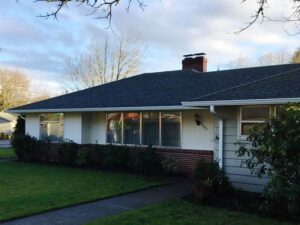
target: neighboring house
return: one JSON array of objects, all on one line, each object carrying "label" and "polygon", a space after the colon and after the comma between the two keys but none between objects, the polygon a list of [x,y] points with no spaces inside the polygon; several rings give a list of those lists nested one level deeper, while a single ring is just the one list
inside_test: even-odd
[{"label": "neighboring house", "polygon": [[234,186],[245,190],[256,191],[261,191],[266,179],[258,179],[255,175],[251,175],[245,165],[241,165],[242,159],[235,155],[238,146],[234,144],[239,141],[244,141],[247,136],[250,127],[257,123],[263,123],[269,115],[276,112],[276,105],[292,102],[300,102],[300,64],[293,64],[207,72],[207,60],[205,55],[188,55],[182,62],[183,70],[140,74],[136,76],[95,87],[7,110],[12,113],[22,113],[26,115],[26,133],[40,139],[49,139],[55,141],[70,139],[81,144],[123,144],[143,147],[152,144],[156,146],[161,155],[174,155],[178,157],[179,168],[180,172],[190,172],[201,157],[209,160],[216,159],[223,168]]},{"label": "neighboring house", "polygon": [[2,112],[0,112],[0,138],[3,138],[3,135],[7,136],[5,135],[11,136],[11,135],[14,130],[14,128],[16,124],[17,116],[8,113]]}]

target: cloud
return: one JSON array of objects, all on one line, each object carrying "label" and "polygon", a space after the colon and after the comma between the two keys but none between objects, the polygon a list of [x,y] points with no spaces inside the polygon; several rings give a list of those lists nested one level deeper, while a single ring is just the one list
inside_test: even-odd
[{"label": "cloud", "polygon": [[[293,29],[292,25],[277,23],[258,23],[239,35],[232,34],[249,21],[257,6],[255,1],[248,0],[244,3],[234,0],[221,1],[217,0],[203,1],[187,0],[183,1],[163,0],[149,1],[144,12],[134,3],[130,9],[129,14],[126,10],[127,2],[123,0],[120,6],[114,9],[112,21],[112,27],[120,32],[136,35],[147,47],[147,53],[144,57],[141,72],[147,72],[165,70],[180,69],[182,56],[184,54],[199,52],[207,52],[209,61],[209,69],[214,70],[241,55],[246,55],[251,58],[256,58],[266,52],[277,50],[285,47],[290,51],[294,51],[299,45],[299,36],[289,36],[283,31]],[[5,65],[24,69],[34,73],[33,79],[38,86],[45,86],[50,85],[52,90],[61,90],[57,84],[62,82],[67,77],[64,73],[64,63],[66,58],[82,52],[91,42],[103,39],[107,31],[108,20],[94,20],[92,16],[85,16],[89,11],[89,7],[79,7],[75,4],[71,4],[61,11],[57,21],[50,18],[46,20],[37,16],[55,10],[55,4],[27,1],[23,0],[18,3],[14,1],[6,1],[0,9],[0,49],[0,63]],[[282,8],[288,9],[288,1],[273,0],[267,10],[268,15],[273,15],[277,18],[282,16]]]}]

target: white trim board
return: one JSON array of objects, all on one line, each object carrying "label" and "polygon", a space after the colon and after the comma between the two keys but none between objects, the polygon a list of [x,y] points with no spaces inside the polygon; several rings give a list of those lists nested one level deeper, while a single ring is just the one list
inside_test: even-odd
[{"label": "white trim board", "polygon": [[[188,110],[195,109],[195,107],[190,107],[182,106],[178,105],[180,106],[151,106],[131,107],[117,107],[97,108],[71,108],[51,109],[33,109],[27,110],[23,109],[17,110],[6,110],[6,112],[13,113],[37,113],[58,112],[116,112],[137,111],[156,111],[161,110],[165,111],[172,110]],[[196,109],[206,109],[208,108],[204,108],[200,107]]]},{"label": "white trim board", "polygon": [[296,98],[284,98],[264,99],[256,99],[236,100],[227,100],[207,101],[194,101],[182,102],[182,105],[188,107],[193,107],[191,106],[198,107],[203,107],[212,105],[217,106],[227,106],[246,105],[252,105],[271,104],[279,104],[292,103],[296,103],[300,102],[300,97]]}]

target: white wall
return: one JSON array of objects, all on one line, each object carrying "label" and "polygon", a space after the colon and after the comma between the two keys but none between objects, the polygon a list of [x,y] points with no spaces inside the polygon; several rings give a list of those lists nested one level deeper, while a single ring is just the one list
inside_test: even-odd
[{"label": "white wall", "polygon": [[80,144],[82,143],[82,120],[81,113],[64,113],[64,139],[68,139]]},{"label": "white wall", "polygon": [[37,138],[37,139],[39,138],[40,122],[39,118],[39,114],[26,114],[25,127],[25,133],[29,135]]},{"label": "white wall", "polygon": [[[206,150],[213,150],[214,142],[214,121],[212,116],[209,112],[208,110],[197,110],[193,111],[183,111],[182,114],[182,147],[183,149]],[[195,116],[197,113],[200,117],[201,121],[205,127],[205,129],[202,125],[198,126],[195,121]]]},{"label": "white wall", "polygon": [[105,113],[103,112],[92,112],[90,116],[90,143],[94,144],[98,143],[99,144],[105,144],[106,142],[106,122]]},{"label": "white wall", "polygon": [[[64,113],[64,139],[69,139],[77,143],[84,144],[92,143],[93,144],[106,144],[106,121],[104,112],[99,112],[83,113],[75,112],[73,113]],[[192,111],[182,111],[182,149],[205,150],[213,150],[214,129],[213,118],[207,110],[196,110]],[[28,114],[26,118],[26,132],[32,136],[39,137],[39,114]],[[201,120],[206,128],[206,129],[201,126],[197,126],[195,122],[195,114],[200,115]]]},{"label": "white wall", "polygon": [[87,112],[83,112],[81,113],[82,125],[82,142],[80,143],[85,144],[89,144],[90,142],[90,118],[91,114]]}]

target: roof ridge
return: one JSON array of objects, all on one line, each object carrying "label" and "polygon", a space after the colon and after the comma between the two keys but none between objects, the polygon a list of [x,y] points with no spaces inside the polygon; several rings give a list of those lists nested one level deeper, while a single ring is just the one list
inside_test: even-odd
[{"label": "roof ridge", "polygon": [[276,78],[281,76],[284,75],[288,74],[288,73],[300,70],[300,68],[295,68],[297,69],[288,70],[290,71],[281,72],[277,74],[265,77],[261,79],[256,79],[258,80],[251,81],[238,85],[234,86],[224,89],[214,92],[206,94],[196,98],[189,100],[190,101],[197,100],[217,94],[227,91],[242,87],[247,86],[251,84],[257,83],[263,81],[270,79]]}]

